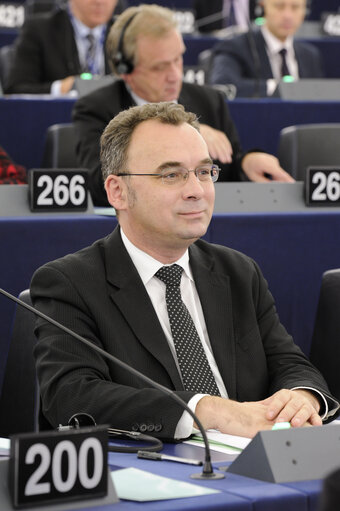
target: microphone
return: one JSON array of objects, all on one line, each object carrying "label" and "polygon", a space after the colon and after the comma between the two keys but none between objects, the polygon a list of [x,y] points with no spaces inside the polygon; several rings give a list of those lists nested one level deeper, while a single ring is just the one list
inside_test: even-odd
[{"label": "microphone", "polygon": [[199,28],[203,26],[208,25],[213,22],[222,20],[226,17],[225,16],[223,9],[222,11],[203,17],[198,20],[195,20],[195,25],[198,29]]},{"label": "microphone", "polygon": [[190,477],[194,479],[220,479],[224,478],[224,473],[215,473],[212,467],[210,449],[206,433],[201,423],[196,415],[183,400],[170,389],[169,389],[148,377],[134,368],[112,355],[93,343],[52,318],[51,318],[8,292],[0,288],[0,293],[21,306],[50,323],[74,338],[96,351],[104,357],[122,368],[126,370],[158,390],[170,397],[191,415],[198,427],[202,435],[205,446],[205,460],[203,466],[202,472],[193,474]]}]

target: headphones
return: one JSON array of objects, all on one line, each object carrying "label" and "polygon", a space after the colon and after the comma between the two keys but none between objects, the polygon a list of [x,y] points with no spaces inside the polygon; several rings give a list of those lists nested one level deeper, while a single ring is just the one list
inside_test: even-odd
[{"label": "headphones", "polygon": [[134,66],[132,62],[124,56],[123,46],[124,36],[127,29],[130,24],[135,17],[139,12],[135,12],[127,21],[124,25],[121,32],[118,43],[117,50],[116,54],[114,55],[113,60],[116,72],[120,75],[133,73]]}]

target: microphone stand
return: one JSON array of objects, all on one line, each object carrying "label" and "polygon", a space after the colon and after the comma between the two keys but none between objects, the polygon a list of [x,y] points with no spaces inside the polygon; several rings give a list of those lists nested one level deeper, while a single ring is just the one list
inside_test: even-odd
[{"label": "microphone stand", "polygon": [[131,373],[158,390],[166,394],[174,400],[188,412],[194,420],[198,427],[202,435],[205,446],[205,459],[201,473],[192,474],[190,477],[194,479],[221,479],[225,477],[223,473],[215,473],[212,467],[210,449],[206,433],[201,423],[196,415],[183,400],[170,389],[154,381],[145,375],[109,353],[85,338],[53,319],[4,290],[0,288],[0,293],[41,318],[52,324],[74,338],[96,351],[104,357]]}]

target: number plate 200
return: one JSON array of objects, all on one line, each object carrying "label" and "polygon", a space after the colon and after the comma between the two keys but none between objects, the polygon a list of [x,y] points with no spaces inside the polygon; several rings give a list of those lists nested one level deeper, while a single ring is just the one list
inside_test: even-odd
[{"label": "number plate 200", "polygon": [[107,450],[108,436],[106,427],[100,426],[96,427],[75,429],[64,432],[55,431],[43,433],[38,433],[16,435],[11,438],[11,454],[9,464],[9,487],[14,507],[23,507],[68,501],[87,498],[102,497],[107,494]]}]

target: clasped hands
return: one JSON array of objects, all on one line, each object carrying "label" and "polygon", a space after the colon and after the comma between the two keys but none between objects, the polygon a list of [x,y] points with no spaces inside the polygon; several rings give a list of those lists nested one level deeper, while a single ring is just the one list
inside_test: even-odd
[{"label": "clasped hands", "polygon": [[238,402],[231,400],[213,396],[205,396],[198,403],[195,411],[202,424],[205,429],[216,429],[223,433],[247,437],[253,437],[258,431],[272,429],[273,425],[278,422],[290,422],[292,427],[311,426],[317,426],[322,425],[322,420],[318,413],[320,409],[320,404],[314,393],[308,390],[300,389],[292,390],[282,389],[271,396],[261,401],[251,402]]}]

